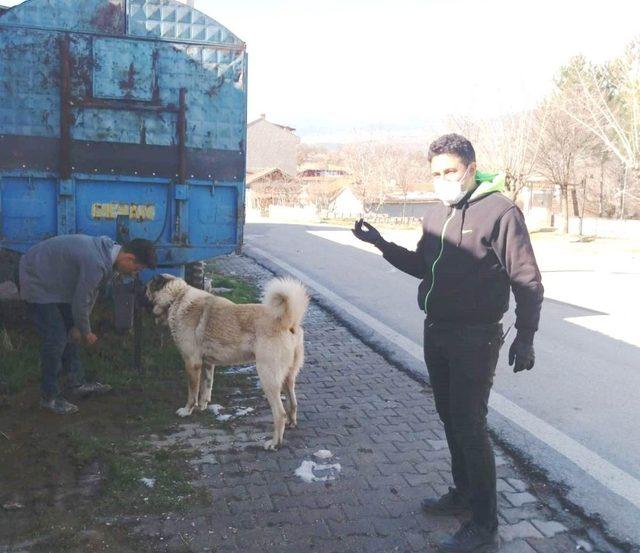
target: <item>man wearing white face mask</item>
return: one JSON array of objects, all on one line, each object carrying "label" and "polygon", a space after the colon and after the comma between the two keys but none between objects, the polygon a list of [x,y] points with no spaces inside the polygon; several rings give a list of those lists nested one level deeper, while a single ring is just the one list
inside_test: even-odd
[{"label": "man wearing white face mask", "polygon": [[534,361],[533,337],[538,327],[543,293],[543,286],[522,213],[503,193],[504,179],[497,175],[482,174],[476,171],[475,152],[470,142],[460,135],[448,134],[430,144],[428,158],[431,164],[435,192],[441,202],[428,206],[423,222],[423,234],[415,252],[385,241],[376,229],[362,220],[357,221],[353,230],[355,236],[378,247],[387,261],[402,271],[421,279],[418,291],[418,304],[425,312],[424,353],[438,413],[443,423],[452,460],[452,473],[455,487],[438,499],[425,499],[421,505],[427,513],[434,515],[452,515],[470,512],[472,516],[457,532],[440,543],[441,549],[453,552],[485,551],[498,543],[495,461],[488,434],[486,420],[488,401],[499,353],[504,337],[501,320],[508,307],[511,288],[516,300],[516,337],[509,350],[509,362],[516,372],[532,369]]}]

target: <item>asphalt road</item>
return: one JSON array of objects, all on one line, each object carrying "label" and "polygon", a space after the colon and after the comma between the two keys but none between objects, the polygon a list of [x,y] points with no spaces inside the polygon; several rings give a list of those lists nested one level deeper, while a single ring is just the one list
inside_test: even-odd
[{"label": "asphalt road", "polygon": [[[506,354],[516,329],[508,336],[497,371],[494,390],[515,404],[534,420],[551,426],[534,436],[525,425],[516,424],[506,416],[492,411],[490,418],[492,426],[501,437],[548,473],[550,480],[565,484],[569,499],[590,515],[600,515],[614,536],[640,544],[640,398],[640,344],[628,326],[637,320],[628,320],[629,308],[638,294],[626,299],[624,291],[633,291],[640,275],[629,271],[576,269],[569,259],[556,256],[540,247],[539,259],[547,292],[540,330],[536,337],[537,366],[530,372],[514,374],[507,365]],[[421,346],[423,316],[416,302],[417,280],[393,268],[373,248],[359,242],[344,228],[308,225],[257,223],[245,226],[245,242],[249,255],[253,246],[288,264],[404,337]],[[589,458],[582,446],[597,460],[585,466],[575,462]],[[514,320],[512,310],[504,318],[505,330]],[[609,305],[616,306],[612,312],[603,311]]]}]

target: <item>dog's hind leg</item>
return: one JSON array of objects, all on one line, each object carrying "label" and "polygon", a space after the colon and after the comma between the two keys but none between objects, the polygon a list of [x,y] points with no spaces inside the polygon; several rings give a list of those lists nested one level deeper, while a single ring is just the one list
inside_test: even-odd
[{"label": "dog's hind leg", "polygon": [[286,416],[286,412],[281,397],[282,383],[277,381],[274,377],[278,371],[267,367],[261,367],[257,366],[262,386],[272,411],[274,426],[272,439],[267,441],[263,447],[267,450],[276,450],[282,445]]},{"label": "dog's hind leg", "polygon": [[188,387],[188,398],[187,403],[184,407],[177,410],[176,414],[181,417],[185,417],[191,415],[197,403],[199,395],[201,375],[202,363],[199,359],[196,363],[191,361],[186,362],[186,368]]},{"label": "dog's hind leg", "polygon": [[284,385],[284,389],[287,399],[287,409],[288,425],[293,428],[297,426],[297,402],[295,392],[295,376],[291,373],[286,379]]},{"label": "dog's hind leg", "polygon": [[[302,335],[294,353],[294,362],[285,380],[284,386],[284,390],[288,399],[287,406],[288,421],[290,427],[297,427],[297,401],[295,391],[296,377],[304,361],[304,351]],[[298,329],[301,334],[303,329]]]},{"label": "dog's hind leg", "polygon": [[215,365],[211,365],[205,362],[201,375],[199,394],[197,409],[203,411],[207,408],[207,404],[211,402],[212,384],[213,386]]}]

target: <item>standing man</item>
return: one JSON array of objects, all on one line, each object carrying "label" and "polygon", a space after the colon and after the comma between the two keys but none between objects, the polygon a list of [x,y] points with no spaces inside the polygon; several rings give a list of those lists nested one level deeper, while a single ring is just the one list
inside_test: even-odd
[{"label": "standing man", "polygon": [[91,383],[84,382],[78,355],[78,344],[82,341],[90,347],[99,339],[91,330],[90,315],[97,297],[99,288],[112,278],[114,270],[125,275],[134,275],[145,268],[156,268],[156,256],[153,242],[141,239],[134,239],[122,246],[116,244],[107,236],[95,237],[77,234],[57,236],[36,244],[21,258],[19,267],[20,295],[27,302],[29,314],[42,340],[41,357],[42,380],[41,385],[41,406],[57,414],[70,414],[78,411],[77,406],[65,400],[60,391],[58,380],[61,374],[66,377],[66,390],[80,396],[92,393],[106,393],[112,387],[97,382]]},{"label": "standing man", "polygon": [[496,176],[477,173],[474,147],[465,137],[448,133],[430,144],[428,156],[434,181],[435,193],[441,201],[428,207],[423,222],[423,233],[415,252],[385,241],[375,228],[362,220],[356,222],[353,232],[359,239],[372,244],[381,250],[385,259],[400,270],[421,279],[417,301],[426,314],[424,330],[424,354],[438,413],[443,423],[451,456],[454,487],[441,498],[424,500],[421,507],[431,515],[452,515],[470,512],[472,517],[457,532],[439,544],[442,549],[453,552],[483,551],[498,543],[498,532],[495,461],[488,434],[486,419],[489,398],[500,348],[504,339],[501,320],[508,307],[511,288],[516,300],[516,335],[509,351],[509,364],[514,366],[514,372],[530,370],[534,364],[533,338],[538,326],[543,295],[543,287],[523,215],[514,203],[502,194],[504,180]]}]

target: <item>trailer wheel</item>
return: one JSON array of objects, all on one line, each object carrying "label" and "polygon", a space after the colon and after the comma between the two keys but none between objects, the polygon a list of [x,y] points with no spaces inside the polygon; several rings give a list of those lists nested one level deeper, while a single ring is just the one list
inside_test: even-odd
[{"label": "trailer wheel", "polygon": [[205,275],[204,271],[205,267],[205,261],[200,261],[185,265],[185,280],[189,285],[200,289],[204,289],[204,279]]}]

